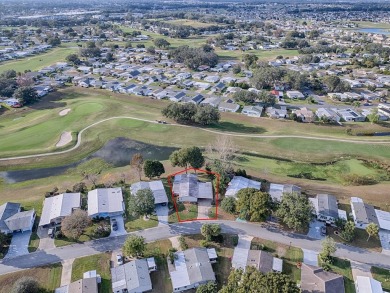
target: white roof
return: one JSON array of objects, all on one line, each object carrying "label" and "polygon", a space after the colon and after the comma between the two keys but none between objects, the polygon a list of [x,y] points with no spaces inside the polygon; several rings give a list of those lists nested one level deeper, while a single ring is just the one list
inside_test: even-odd
[{"label": "white roof", "polygon": [[137,182],[131,185],[130,190],[133,195],[134,195],[141,189],[150,189],[153,193],[153,195],[155,199],[155,204],[167,203],[168,202],[168,198],[165,189],[161,180],[156,180],[158,181],[143,182],[145,181]]},{"label": "white roof", "polygon": [[217,258],[217,253],[215,249],[216,248],[208,248],[207,251],[209,258],[209,259],[213,259]]},{"label": "white roof", "polygon": [[229,185],[226,191],[225,196],[231,197],[235,197],[238,191],[245,188],[254,188],[260,190],[261,186],[261,183],[241,176],[234,176]]},{"label": "white roof", "polygon": [[357,293],[383,293],[383,291],[382,286],[380,282],[375,280],[372,278],[364,276],[357,276],[356,278],[357,290],[358,288]]},{"label": "white roof", "polygon": [[381,229],[388,230],[390,231],[390,212],[388,212],[380,210],[375,209],[375,211],[379,224],[379,226]]},{"label": "white roof", "polygon": [[122,190],[119,186],[118,188],[114,188],[96,189],[88,192],[88,215],[91,216],[96,215],[102,213],[112,213],[123,212],[123,201]]},{"label": "white roof", "polygon": [[241,268],[245,270],[246,266],[247,266],[247,262],[249,251],[247,248],[235,247],[234,252],[232,259],[232,267],[236,269],[237,269]]},{"label": "white roof", "polygon": [[338,216],[340,219],[344,219],[347,220],[347,214],[345,210],[338,209]]},{"label": "white roof", "polygon": [[176,257],[174,261],[174,263],[176,270],[170,272],[171,279],[173,288],[182,288],[182,287],[190,285],[190,281],[185,258],[184,252],[180,251],[175,253]]},{"label": "white roof", "polygon": [[65,217],[70,215],[74,209],[81,207],[80,193],[65,193],[53,197],[45,198],[42,213],[39,224],[41,226],[50,224],[51,220],[61,217]]},{"label": "white roof", "polygon": [[273,257],[273,264],[272,268],[273,270],[278,272],[282,272],[283,264],[283,260],[279,258]]}]

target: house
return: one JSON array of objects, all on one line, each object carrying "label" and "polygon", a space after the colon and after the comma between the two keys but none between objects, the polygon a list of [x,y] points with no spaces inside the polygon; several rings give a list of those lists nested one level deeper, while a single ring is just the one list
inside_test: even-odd
[{"label": "house", "polygon": [[301,92],[297,91],[287,91],[286,94],[288,98],[293,99],[297,99],[304,100],[305,98],[305,97]]},{"label": "house", "polygon": [[6,234],[10,234],[14,232],[18,232],[31,231],[34,223],[35,217],[35,211],[33,210],[21,212],[21,204],[17,203],[8,202],[0,206],[0,232]]},{"label": "house", "polygon": [[381,283],[378,281],[366,276],[357,276],[355,282],[356,293],[382,293],[385,291],[383,291]]},{"label": "house", "polygon": [[368,224],[370,223],[374,223],[378,225],[379,227],[379,222],[374,207],[368,204],[364,203],[362,199],[357,197],[351,197],[350,204],[351,204],[352,214],[354,221],[356,227],[358,228],[365,229]]},{"label": "house", "polygon": [[326,108],[318,108],[316,112],[316,116],[320,118],[325,118],[329,120],[330,121],[334,122],[338,122],[340,121],[340,117],[334,110]]},{"label": "house", "polygon": [[273,200],[276,201],[281,201],[283,194],[288,193],[296,193],[300,194],[301,192],[301,188],[295,185],[287,184],[286,185],[278,184],[271,183],[269,193]]},{"label": "house", "polygon": [[378,103],[378,114],[386,116],[389,118],[390,118],[390,107],[389,105],[380,103],[379,105]]},{"label": "house", "polygon": [[260,190],[261,186],[261,183],[241,176],[234,176],[233,178],[228,185],[225,195],[225,196],[230,197],[236,197],[237,194],[239,190],[246,188],[254,188]]},{"label": "house", "polygon": [[363,122],[365,121],[365,117],[359,114],[355,111],[352,109],[341,109],[336,111],[337,113],[344,121],[349,122]]},{"label": "house", "polygon": [[119,186],[118,188],[108,188],[96,189],[88,192],[88,215],[93,218],[98,217],[110,217],[122,215],[124,212],[124,203],[122,194],[122,190]]},{"label": "house", "polygon": [[302,122],[304,122],[309,123],[314,122],[315,118],[314,114],[312,111],[305,107],[302,108],[298,110],[295,110],[292,112],[296,114],[298,119]]},{"label": "house", "polygon": [[152,290],[152,284],[150,276],[150,272],[157,270],[154,258],[149,258],[147,259],[137,259],[116,267],[111,268],[112,284],[112,289],[113,293],[139,293],[146,292]]},{"label": "house", "polygon": [[199,182],[196,174],[180,174],[175,176],[173,184],[173,192],[176,197],[177,195],[180,202],[196,202],[200,199],[208,199],[213,200],[213,190],[211,182]]},{"label": "house", "polygon": [[182,91],[177,93],[176,93],[171,97],[169,99],[174,102],[179,102],[184,98],[186,97],[186,93]]},{"label": "house", "polygon": [[337,200],[335,196],[327,194],[317,194],[316,198],[310,198],[311,202],[312,202],[316,212],[317,219],[323,221],[327,222],[334,223],[337,218],[339,217],[339,213]]},{"label": "house", "polygon": [[219,103],[220,105],[221,99],[220,97],[209,97],[205,99],[201,102],[201,105],[209,105],[214,107],[218,107]]},{"label": "house", "polygon": [[246,115],[250,117],[261,117],[261,116],[263,109],[262,107],[254,106],[244,106],[244,107],[241,112],[241,113]]},{"label": "house", "polygon": [[204,99],[204,96],[200,94],[197,94],[197,95],[190,99],[189,102],[194,104],[197,105],[201,103]]},{"label": "house", "polygon": [[9,107],[17,108],[22,106],[22,105],[18,99],[14,98],[9,98],[4,101],[6,105],[11,106]]},{"label": "house", "polygon": [[81,205],[81,197],[80,193],[64,193],[58,195],[46,198],[45,199],[43,204],[43,208],[40,220],[39,225],[44,227],[49,225],[53,225],[60,224],[63,219],[67,216],[71,215],[75,209],[80,209]]},{"label": "house", "polygon": [[240,106],[237,104],[233,103],[221,102],[218,106],[219,111],[224,112],[237,112],[239,110]]},{"label": "house", "polygon": [[83,274],[83,279],[78,280],[67,285],[57,288],[54,293],[98,293],[98,284],[101,283],[101,279],[100,275],[97,274],[95,269],[95,271],[90,271]]},{"label": "house", "polygon": [[182,251],[175,252],[174,262],[173,266],[169,264],[169,271],[172,284],[173,288],[173,292],[182,292],[191,289],[196,288],[200,285],[210,282],[215,282],[216,280],[214,272],[211,264],[212,264],[207,248],[193,248]]},{"label": "house", "polygon": [[222,92],[226,87],[226,85],[224,83],[220,82],[214,86],[213,89],[214,91],[218,92]]},{"label": "house", "polygon": [[134,195],[141,189],[149,189],[153,192],[154,200],[155,204],[164,204],[168,203],[168,198],[165,189],[161,180],[156,180],[158,181],[154,181],[146,182],[142,181],[135,183],[131,184],[130,191],[132,195]]},{"label": "house", "polygon": [[236,246],[233,253],[232,262],[232,267],[235,269],[241,269],[246,270],[246,267],[250,266],[254,267],[259,271],[265,274],[271,272],[282,272],[283,260],[272,256],[273,255],[269,253],[261,250],[251,250],[242,247]]},{"label": "house", "polygon": [[281,106],[280,109],[272,107],[268,107],[266,110],[266,112],[270,118],[278,119],[281,118],[287,118],[287,110],[285,106]]},{"label": "house", "polygon": [[344,279],[341,275],[330,272],[324,271],[322,268],[302,263],[301,272],[301,289],[302,293],[345,293],[344,283]]}]

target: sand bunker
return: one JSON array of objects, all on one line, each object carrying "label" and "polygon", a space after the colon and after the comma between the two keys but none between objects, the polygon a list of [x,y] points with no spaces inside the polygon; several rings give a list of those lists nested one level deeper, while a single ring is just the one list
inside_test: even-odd
[{"label": "sand bunker", "polygon": [[64,116],[68,114],[71,110],[69,107],[68,109],[66,109],[62,110],[59,114],[60,116]]},{"label": "sand bunker", "polygon": [[72,141],[72,136],[71,132],[63,132],[60,139],[56,145],[56,147],[61,147],[66,145]]}]

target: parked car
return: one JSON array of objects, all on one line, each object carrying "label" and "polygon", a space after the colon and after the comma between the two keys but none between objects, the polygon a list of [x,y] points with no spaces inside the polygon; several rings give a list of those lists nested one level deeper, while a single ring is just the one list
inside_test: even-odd
[{"label": "parked car", "polygon": [[112,230],[115,231],[119,230],[118,229],[118,224],[115,218],[111,219]]},{"label": "parked car", "polygon": [[326,226],[322,226],[320,231],[322,236],[323,236],[327,235],[327,231]]},{"label": "parked car", "polygon": [[55,232],[55,228],[50,228],[48,231],[48,235],[50,238],[54,238]]},{"label": "parked car", "polygon": [[123,257],[119,254],[115,257],[117,257],[117,263],[118,265],[122,265],[123,263]]}]

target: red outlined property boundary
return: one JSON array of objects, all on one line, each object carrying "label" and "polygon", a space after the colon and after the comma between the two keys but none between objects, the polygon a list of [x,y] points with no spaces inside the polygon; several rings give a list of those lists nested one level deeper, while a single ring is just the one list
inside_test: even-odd
[{"label": "red outlined property boundary", "polygon": [[[220,178],[220,174],[215,172],[205,170],[191,167],[173,174],[168,175],[167,180],[170,188],[172,200],[175,208],[178,221],[179,222],[204,221],[209,220],[217,220],[218,218],[218,202],[219,194]],[[173,185],[172,178],[177,175],[184,173],[187,173],[188,171],[192,171],[205,173],[214,175],[216,179],[215,190],[215,217],[211,218],[198,218],[183,220],[181,220],[176,202],[177,197],[175,197],[173,190]]]}]

